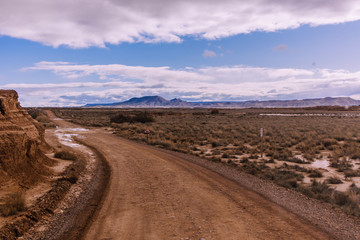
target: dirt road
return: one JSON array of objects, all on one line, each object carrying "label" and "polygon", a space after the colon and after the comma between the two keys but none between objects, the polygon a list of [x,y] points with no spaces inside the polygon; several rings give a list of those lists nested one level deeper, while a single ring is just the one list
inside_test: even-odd
[{"label": "dirt road", "polygon": [[83,239],[207,239],[330,239],[329,236],[273,203],[227,179],[213,172],[170,153],[165,153],[154,148],[122,139],[115,136],[98,131],[91,131],[86,134],[85,143],[95,147],[103,154],[110,164],[112,171],[109,188],[101,209],[93,221]]},{"label": "dirt road", "polygon": [[[83,239],[109,240],[120,239],[241,239],[331,239],[330,236],[274,203],[230,180],[214,172],[187,160],[179,154],[160,150],[152,147],[123,139],[99,129],[82,132],[79,137],[86,144],[93,147],[105,157],[111,168],[111,176],[109,185],[97,214],[92,220],[83,236]],[[79,126],[56,118],[52,113],[48,112],[49,117],[56,120],[59,127],[77,130]]]}]

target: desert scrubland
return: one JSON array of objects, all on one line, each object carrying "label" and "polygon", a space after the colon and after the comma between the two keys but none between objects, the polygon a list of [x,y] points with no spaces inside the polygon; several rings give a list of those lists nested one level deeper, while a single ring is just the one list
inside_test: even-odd
[{"label": "desert scrubland", "polygon": [[[322,107],[320,108],[292,109],[163,109],[144,109],[140,110],[122,109],[53,109],[58,116],[89,127],[103,127],[111,130],[115,134],[133,140],[147,142],[145,129],[149,128],[148,144],[163,148],[182,152],[198,156],[210,161],[219,162],[230,165],[242,171],[274,182],[279,185],[296,190],[306,195],[341,207],[346,213],[356,216],[360,216],[360,124],[360,113],[356,107],[348,109],[340,107]],[[260,128],[263,128],[263,138],[260,137]]]}]

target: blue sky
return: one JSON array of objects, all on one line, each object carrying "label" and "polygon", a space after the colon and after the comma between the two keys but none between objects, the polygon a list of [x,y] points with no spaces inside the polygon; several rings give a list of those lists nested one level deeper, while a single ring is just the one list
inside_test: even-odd
[{"label": "blue sky", "polygon": [[121,101],[147,95],[160,95],[169,99],[177,97],[190,101],[228,101],[314,98],[332,96],[347,96],[360,99],[360,1],[335,1],[307,0],[303,1],[287,0],[225,1],[199,0],[190,2],[178,0],[170,2],[162,0],[145,1],[139,0],[130,1],[96,0],[89,4],[82,0],[76,1],[65,0],[57,3],[50,3],[44,0],[16,0],[0,2],[0,88],[18,90],[22,106],[80,106],[88,103]]}]

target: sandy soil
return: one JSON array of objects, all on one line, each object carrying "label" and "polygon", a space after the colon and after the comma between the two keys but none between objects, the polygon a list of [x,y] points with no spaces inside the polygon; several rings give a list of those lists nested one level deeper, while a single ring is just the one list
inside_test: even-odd
[{"label": "sandy soil", "polygon": [[86,143],[95,147],[105,156],[111,167],[111,177],[108,191],[100,211],[94,220],[83,239],[291,239],[331,239],[331,237],[298,217],[259,195],[220,175],[200,166],[174,155],[104,133],[92,131],[84,134]]}]

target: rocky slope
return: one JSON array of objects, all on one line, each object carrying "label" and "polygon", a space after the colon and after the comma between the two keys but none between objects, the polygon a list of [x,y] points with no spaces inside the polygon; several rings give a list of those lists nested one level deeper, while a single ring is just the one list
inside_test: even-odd
[{"label": "rocky slope", "polygon": [[21,107],[18,101],[18,95],[16,91],[10,90],[0,90],[0,185],[11,179],[22,185],[30,185],[41,180],[43,176],[48,174],[50,171],[43,165],[49,161],[46,156],[42,153],[41,149],[45,149],[47,146],[44,139],[45,130],[39,123],[32,119],[30,115]]}]

